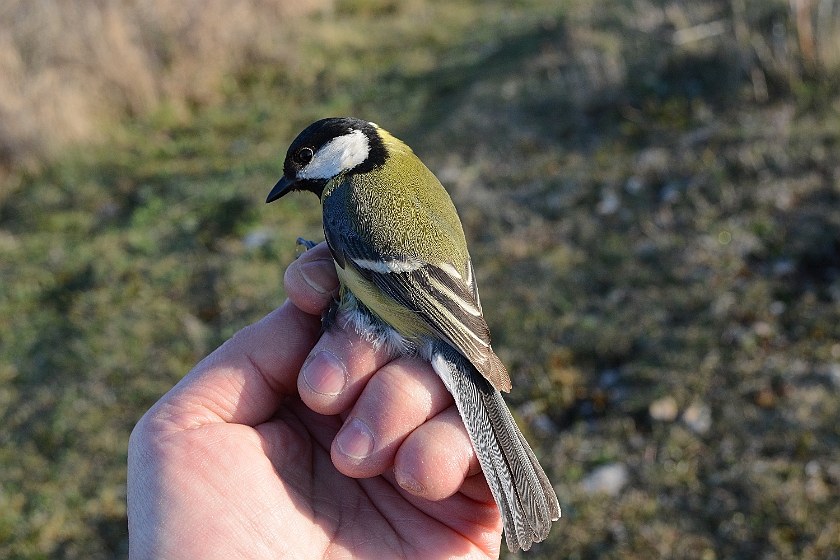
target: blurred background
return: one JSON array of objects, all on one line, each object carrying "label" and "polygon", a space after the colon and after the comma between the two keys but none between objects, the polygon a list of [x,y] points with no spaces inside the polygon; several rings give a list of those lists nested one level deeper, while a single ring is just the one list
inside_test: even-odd
[{"label": "blurred background", "polygon": [[283,302],[282,272],[295,255],[295,237],[323,239],[317,199],[305,193],[266,207],[264,197],[279,176],[287,145],[303,127],[325,116],[351,115],[375,121],[410,144],[450,191],[464,222],[495,347],[511,371],[515,388],[507,399],[557,489],[564,516],[528,558],[763,558],[840,558],[840,2],[833,0],[484,0],[3,0],[0,17],[0,558],[126,558],[125,467],[128,434],[143,412],[209,351]]}]

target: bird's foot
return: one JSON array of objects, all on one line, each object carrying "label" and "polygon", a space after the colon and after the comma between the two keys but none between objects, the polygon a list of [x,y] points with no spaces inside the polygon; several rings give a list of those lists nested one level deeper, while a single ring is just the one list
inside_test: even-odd
[{"label": "bird's foot", "polygon": [[315,247],[319,243],[313,241],[307,240],[303,238],[299,237],[296,241],[296,249],[302,246],[304,247],[303,251],[298,254],[296,258],[298,258],[305,252]]},{"label": "bird's foot", "polygon": [[319,336],[324,334],[335,322],[337,317],[340,303],[334,299],[330,304],[328,308],[323,311],[321,317],[321,329]]}]

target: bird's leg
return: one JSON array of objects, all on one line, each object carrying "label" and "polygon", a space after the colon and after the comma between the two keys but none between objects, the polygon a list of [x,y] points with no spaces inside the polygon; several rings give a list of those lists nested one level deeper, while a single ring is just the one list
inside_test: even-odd
[{"label": "bird's leg", "polygon": [[304,252],[313,248],[319,243],[312,241],[299,237],[296,241],[296,247],[304,246],[304,251],[299,254],[296,258],[299,258]]},{"label": "bird's leg", "polygon": [[333,299],[328,307],[322,312],[321,319],[321,329],[319,336],[323,334],[335,323],[340,305],[340,301]]},{"label": "bird's leg", "polygon": [[307,251],[308,250],[314,248],[318,243],[318,242],[307,240],[301,237],[299,237],[296,241],[296,245],[303,245],[305,246]]}]

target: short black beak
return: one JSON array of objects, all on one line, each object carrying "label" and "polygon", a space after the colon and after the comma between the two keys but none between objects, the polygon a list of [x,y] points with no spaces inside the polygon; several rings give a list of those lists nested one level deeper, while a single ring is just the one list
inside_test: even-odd
[{"label": "short black beak", "polygon": [[295,181],[290,181],[284,177],[277,182],[268,195],[266,203],[272,202],[280,198],[295,188]]}]

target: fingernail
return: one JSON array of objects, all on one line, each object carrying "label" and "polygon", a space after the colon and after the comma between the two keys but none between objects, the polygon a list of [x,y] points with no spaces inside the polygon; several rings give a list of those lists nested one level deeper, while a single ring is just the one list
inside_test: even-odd
[{"label": "fingernail", "polygon": [[337,445],[340,451],[347,456],[354,459],[364,459],[372,452],[374,445],[374,439],[370,428],[362,421],[354,417],[347,422],[339,433],[336,440]]},{"label": "fingernail", "polygon": [[394,471],[396,480],[401,487],[415,495],[421,496],[421,495],[425,494],[426,490],[424,486],[412,476],[403,470],[395,467]]},{"label": "fingernail", "polygon": [[302,375],[306,384],[315,392],[327,395],[337,395],[341,393],[345,386],[347,378],[347,372],[343,363],[331,352],[325,350],[318,353],[304,364]]},{"label": "fingernail", "polygon": [[335,266],[331,260],[327,260],[321,259],[300,265],[299,271],[307,284],[320,293],[327,293],[333,291],[337,284],[337,280],[334,273]]}]

